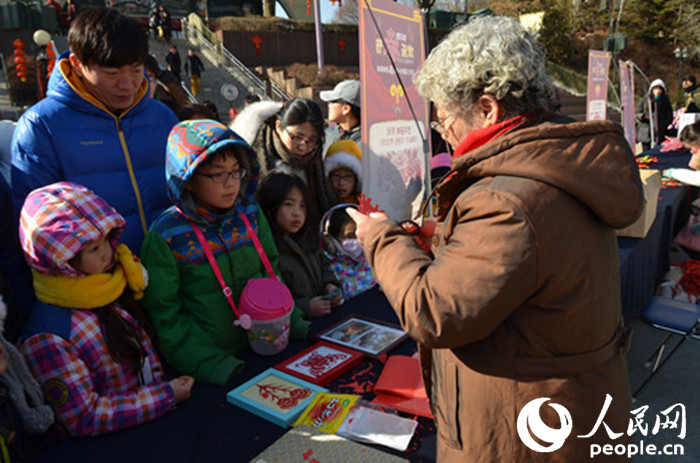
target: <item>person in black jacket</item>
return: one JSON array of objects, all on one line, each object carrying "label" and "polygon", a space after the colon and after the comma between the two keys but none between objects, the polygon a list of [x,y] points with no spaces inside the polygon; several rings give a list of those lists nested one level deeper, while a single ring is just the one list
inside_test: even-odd
[{"label": "person in black jacket", "polygon": [[653,128],[653,146],[658,146],[664,141],[669,131],[668,126],[673,122],[673,109],[669,98],[666,92],[666,88],[664,82],[660,79],[655,79],[651,84],[647,93],[646,97],[640,100],[636,110],[637,130],[637,141],[642,144],[643,151],[648,151],[652,146],[652,126]]},{"label": "person in black jacket", "polygon": [[157,41],[159,37],[159,29],[161,25],[161,20],[159,12],[157,7],[150,12],[149,18],[149,30],[152,36]]},{"label": "person in black jacket", "polygon": [[160,22],[161,30],[161,37],[165,43],[169,43],[172,35],[172,26],[171,17],[168,10],[161,4],[159,7]]},{"label": "person in black jacket", "polygon": [[176,45],[170,45],[169,51],[165,58],[167,65],[167,69],[176,77],[178,82],[182,81],[181,80],[180,75],[181,63],[181,59],[178,51]]},{"label": "person in black jacket", "polygon": [[201,74],[204,70],[204,65],[196,53],[195,49],[190,49],[188,52],[188,56],[185,62],[184,67],[185,73],[189,76],[192,95],[196,96],[200,88],[201,82]]}]

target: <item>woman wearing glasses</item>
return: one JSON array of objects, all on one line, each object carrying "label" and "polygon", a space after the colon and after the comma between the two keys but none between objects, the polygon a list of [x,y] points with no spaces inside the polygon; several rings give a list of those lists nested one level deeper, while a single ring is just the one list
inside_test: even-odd
[{"label": "woman wearing glasses", "polygon": [[[410,233],[421,233],[417,226],[403,227],[377,212],[367,216],[348,208],[357,223],[357,235],[378,281],[408,333],[419,343],[426,386],[438,430],[437,461],[471,462],[577,461],[589,454],[591,444],[626,444],[631,405],[625,355],[626,334],[621,314],[618,253],[614,229],[632,223],[641,211],[643,198],[637,167],[619,126],[610,122],[569,122],[552,115],[558,104],[552,80],[545,72],[545,51],[514,21],[503,16],[471,20],[448,35],[429,55],[415,81],[418,91],[437,105],[436,128],[455,149],[451,173],[437,185],[437,226],[425,252]],[[608,459],[625,459],[616,454]]]},{"label": "woman wearing glasses", "polygon": [[260,166],[261,179],[273,172],[280,172],[297,175],[307,184],[310,201],[308,208],[309,221],[313,224],[318,224],[321,214],[335,203],[335,195],[324,173],[323,167],[322,150],[324,143],[324,128],[325,122],[321,110],[317,104],[310,99],[298,98],[283,104],[277,102],[265,101],[251,104],[240,113],[231,125],[231,129],[251,144],[256,153]]}]

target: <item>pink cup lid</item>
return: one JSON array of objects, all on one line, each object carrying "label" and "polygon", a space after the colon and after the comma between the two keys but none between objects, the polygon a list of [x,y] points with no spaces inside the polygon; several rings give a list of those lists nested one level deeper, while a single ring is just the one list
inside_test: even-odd
[{"label": "pink cup lid", "polygon": [[278,281],[270,278],[260,278],[249,280],[241,295],[239,306],[241,314],[248,314],[252,320],[270,320],[281,317],[290,312],[293,306],[293,298],[288,288]]}]

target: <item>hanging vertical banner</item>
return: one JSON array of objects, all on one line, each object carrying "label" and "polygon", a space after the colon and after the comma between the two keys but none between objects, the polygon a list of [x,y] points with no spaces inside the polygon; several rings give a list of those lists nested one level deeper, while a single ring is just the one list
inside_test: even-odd
[{"label": "hanging vertical banner", "polygon": [[415,217],[428,190],[429,178],[428,164],[430,149],[428,133],[429,114],[427,101],[419,96],[411,80],[425,59],[425,37],[424,20],[419,10],[388,0],[359,0],[360,60],[360,75],[362,84],[361,127],[363,150],[363,193],[369,197],[394,220],[403,220]]},{"label": "hanging vertical banner", "polygon": [[607,102],[608,78],[610,59],[610,52],[595,50],[589,50],[588,71],[587,100],[587,116],[586,120],[606,120]]},{"label": "hanging vertical banner", "polygon": [[635,126],[635,104],[634,71],[634,64],[630,61],[623,61],[619,61],[620,77],[620,92],[622,108],[622,123],[624,130],[624,134],[634,154],[635,151],[636,141],[635,137],[636,133]]}]

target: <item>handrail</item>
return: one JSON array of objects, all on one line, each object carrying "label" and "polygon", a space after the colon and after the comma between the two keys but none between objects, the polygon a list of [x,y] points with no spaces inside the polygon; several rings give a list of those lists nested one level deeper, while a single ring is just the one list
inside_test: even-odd
[{"label": "handrail", "polygon": [[8,91],[8,94],[11,89],[11,84],[9,78],[9,74],[6,65],[5,61],[5,57],[3,53],[0,53],[0,59],[2,62],[3,79],[5,83],[5,84]]},{"label": "handrail", "polygon": [[199,103],[195,96],[192,94],[190,89],[183,82],[179,82],[180,86],[187,96],[188,97],[188,101],[192,104],[197,104]]},{"label": "handrail", "polygon": [[[182,18],[181,22],[182,26],[182,30],[186,39],[190,36],[197,42],[206,48],[221,61],[222,66],[234,77],[237,77],[233,69],[244,76],[252,85],[258,89],[258,96],[265,96],[267,93],[267,83],[261,79],[238,59],[227,49],[220,43],[215,45],[194,27],[187,18]],[[291,99],[290,96],[271,81],[269,81],[272,94],[270,96],[278,100],[285,101]]]}]

